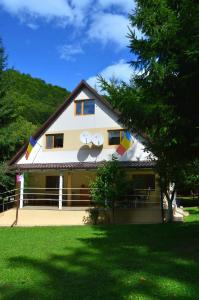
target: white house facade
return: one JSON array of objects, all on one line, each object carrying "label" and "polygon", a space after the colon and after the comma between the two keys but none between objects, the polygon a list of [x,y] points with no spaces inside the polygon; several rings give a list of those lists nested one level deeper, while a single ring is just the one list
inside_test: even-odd
[{"label": "white house facade", "polygon": [[[115,111],[108,102],[84,81],[82,81],[63,104],[44,124],[36,133],[33,137],[37,142],[27,160],[25,156],[27,144],[14,156],[10,162],[10,168],[15,170],[16,174],[20,175],[20,208],[30,205],[45,206],[53,206],[60,210],[71,207],[89,207],[92,203],[89,190],[89,182],[95,178],[98,167],[106,161],[110,160],[120,144],[124,133],[127,129],[119,121],[120,117],[119,112]],[[117,155],[119,163],[126,171],[134,187],[134,192],[132,196],[132,203],[129,208],[139,208],[139,198],[143,206],[147,207],[147,203],[151,203],[150,207],[155,206],[161,216],[160,197],[160,189],[158,185],[158,176],[154,170],[155,161],[149,160],[149,153],[145,149],[142,138],[133,129],[130,131],[131,137],[131,147],[122,155]],[[144,191],[141,196],[141,190]]]}]

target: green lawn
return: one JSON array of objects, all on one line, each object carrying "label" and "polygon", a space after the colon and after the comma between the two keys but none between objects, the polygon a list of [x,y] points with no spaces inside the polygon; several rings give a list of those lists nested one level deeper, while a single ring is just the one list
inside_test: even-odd
[{"label": "green lawn", "polygon": [[185,208],[185,211],[189,212],[189,216],[185,218],[185,221],[188,222],[192,222],[196,221],[196,222],[198,221],[199,223],[199,207],[188,207],[190,208]]},{"label": "green lawn", "polygon": [[153,299],[157,300],[166,299],[175,299],[184,300],[199,299],[199,208],[194,213],[194,219],[187,216],[187,222],[180,224],[104,226],[84,226],[44,228],[0,228],[0,300],[22,300],[39,299],[45,300],[72,299],[103,299],[111,300],[132,299]]}]

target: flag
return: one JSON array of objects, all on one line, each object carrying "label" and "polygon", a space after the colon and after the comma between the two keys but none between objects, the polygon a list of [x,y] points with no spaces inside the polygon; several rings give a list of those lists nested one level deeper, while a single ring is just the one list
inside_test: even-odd
[{"label": "flag", "polygon": [[122,156],[131,146],[132,144],[132,140],[130,132],[126,131],[124,134],[124,137],[122,139],[120,144],[116,150],[117,153]]},{"label": "flag", "polygon": [[28,159],[30,154],[33,148],[37,142],[31,135],[29,142],[26,152],[25,157],[27,161]]}]

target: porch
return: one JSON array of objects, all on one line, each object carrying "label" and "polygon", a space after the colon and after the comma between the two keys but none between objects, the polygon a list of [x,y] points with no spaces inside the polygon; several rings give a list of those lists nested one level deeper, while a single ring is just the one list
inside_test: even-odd
[{"label": "porch", "polygon": [[[62,200],[61,205],[60,206],[59,190],[55,191],[55,193],[51,193],[53,197],[49,198],[48,192],[47,195],[41,187],[37,192],[35,188],[24,188],[21,194],[22,190],[15,189],[9,194],[4,195],[0,202],[0,226],[11,226],[17,218],[18,219],[17,226],[46,226],[53,225],[57,226],[66,225],[82,225],[90,223],[90,211],[94,207],[94,203],[87,197],[91,194],[79,194],[87,199],[78,200]],[[115,202],[115,208],[114,221],[112,218],[112,213],[111,209],[98,208],[101,221],[106,223],[110,221],[114,223],[122,224],[139,223],[160,223],[162,220],[162,212],[160,202],[150,197],[150,191],[146,190],[137,190],[135,195],[126,195],[119,201]],[[21,208],[17,212],[17,207],[20,203]],[[17,213],[19,217],[15,217]]]},{"label": "porch", "polygon": [[47,170],[48,171],[28,172],[21,174],[20,191],[20,209],[29,206],[39,206],[49,208],[49,207],[54,208],[53,207],[57,208],[61,210],[68,207],[82,207],[86,208],[92,206],[89,188],[89,183],[95,176],[95,172],[78,171],[72,172],[62,171],[62,172]]},{"label": "porch", "polygon": [[[53,225],[57,226],[66,225],[81,225],[89,223],[89,210],[96,205],[91,198],[91,191],[89,187],[89,182],[95,178],[96,174],[96,170],[72,170],[68,171],[64,170],[60,171],[56,170],[41,170],[36,171],[21,173],[20,178],[15,190],[8,194],[2,196],[0,207],[0,226],[9,226],[14,222],[16,214],[16,205],[19,204],[18,221],[18,226],[44,226]],[[157,175],[153,171],[148,169],[143,170],[128,170],[128,179],[132,184],[132,188],[115,203],[115,212],[114,223],[158,223],[162,222],[162,211],[160,197],[160,192]],[[102,208],[100,214],[104,214]],[[134,184],[137,179],[137,186]],[[111,212],[108,213],[111,219]]]},{"label": "porch", "polygon": [[[55,207],[61,210],[72,207],[87,208],[94,206],[94,204],[91,198],[91,191],[89,187],[90,182],[96,177],[96,170],[82,170],[60,171],[44,170],[22,173],[20,183],[17,187],[19,188],[20,208],[28,207],[34,207],[36,206],[46,208]],[[125,208],[154,207],[160,206],[160,190],[158,184],[158,180],[157,176],[153,171],[148,169],[142,170],[136,169],[138,170],[127,170],[128,180],[130,183],[130,188],[122,198],[121,200],[116,203],[116,206]]]}]

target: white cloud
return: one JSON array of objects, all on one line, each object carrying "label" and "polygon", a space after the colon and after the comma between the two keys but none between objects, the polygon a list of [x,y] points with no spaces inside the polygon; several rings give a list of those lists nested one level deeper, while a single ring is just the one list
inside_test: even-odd
[{"label": "white cloud", "polygon": [[88,10],[92,0],[46,0],[40,1],[42,0],[0,0],[0,5],[8,12],[12,14],[17,15],[19,19],[24,21],[30,18],[42,18],[47,21],[56,20],[57,24],[65,27],[66,25],[71,24],[75,26],[80,26],[86,18]]},{"label": "white cloud", "polygon": [[39,0],[0,0],[0,4],[2,5],[4,9],[11,13],[19,15],[20,13],[27,14],[28,14],[34,17],[45,17],[49,18],[60,17],[66,17],[70,19],[71,17],[71,8],[67,2],[68,1],[62,0],[47,0],[43,1]]},{"label": "white cloud", "polygon": [[[129,64],[124,61],[125,60],[120,60],[120,61],[114,64],[107,67],[101,71],[98,75],[100,75],[105,79],[109,81],[110,79],[114,78],[121,81],[128,83],[132,75],[133,74],[132,69]],[[87,81],[90,85],[100,91],[100,87],[98,81],[97,76],[92,76],[94,77],[90,77]]]},{"label": "white cloud", "polygon": [[75,57],[77,54],[81,54],[84,53],[82,48],[78,45],[76,46],[72,45],[69,45],[65,44],[67,45],[63,45],[59,47],[58,46],[58,51],[60,55],[60,58],[63,59],[67,61],[75,61]]},{"label": "white cloud", "polygon": [[90,11],[93,0],[73,0],[69,1],[69,0],[67,1],[70,2],[72,10],[74,16],[74,20],[75,20],[73,24],[75,27],[79,27],[83,25],[88,19],[88,15]]},{"label": "white cloud", "polygon": [[27,23],[27,25],[30,29],[35,30],[36,30],[40,27],[36,24],[34,23]]},{"label": "white cloud", "polygon": [[133,0],[99,0],[99,5],[100,3],[101,7],[106,8],[111,8],[109,7],[114,6],[118,7],[125,12],[129,13],[135,6],[135,4]]},{"label": "white cloud", "polygon": [[128,41],[127,37],[129,21],[127,15],[135,6],[134,0],[0,0],[0,6],[9,13],[17,16],[21,21],[34,30],[38,27],[38,22],[41,18],[45,22],[54,21],[57,26],[61,26],[64,28],[69,25],[72,27],[71,33],[80,33],[84,38],[84,43],[88,38],[90,43],[91,40],[96,40],[105,45],[107,42],[113,42],[121,48],[128,45]]},{"label": "white cloud", "polygon": [[128,40],[126,36],[128,32],[128,25],[129,23],[128,18],[121,15],[106,13],[100,13],[102,14],[97,14],[93,16],[93,20],[89,29],[88,34],[89,38],[98,40],[104,44],[108,42],[114,42],[121,47],[124,47],[128,45]]}]

